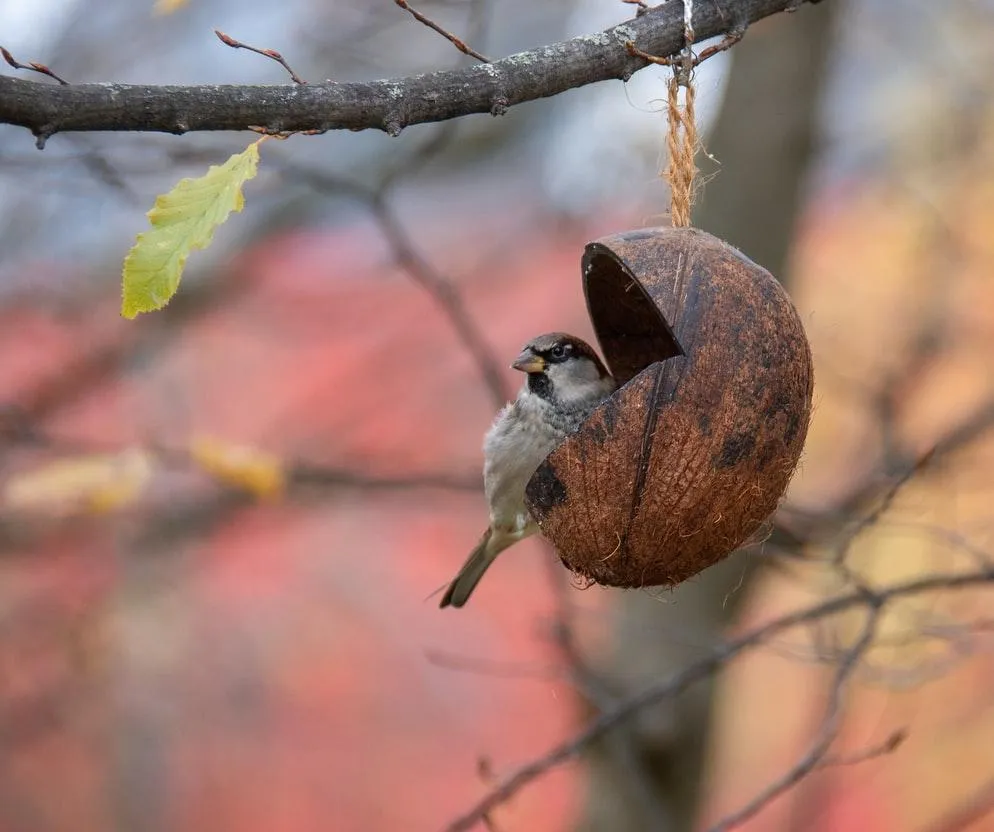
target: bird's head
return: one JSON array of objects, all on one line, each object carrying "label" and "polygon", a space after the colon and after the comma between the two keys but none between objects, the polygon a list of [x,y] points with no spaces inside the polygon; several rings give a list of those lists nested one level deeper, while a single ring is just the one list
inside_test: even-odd
[{"label": "bird's head", "polygon": [[510,367],[528,374],[527,384],[530,391],[548,400],[567,406],[586,406],[605,397],[614,389],[614,381],[597,354],[585,341],[566,333],[556,332],[541,335],[531,340],[522,350]]}]

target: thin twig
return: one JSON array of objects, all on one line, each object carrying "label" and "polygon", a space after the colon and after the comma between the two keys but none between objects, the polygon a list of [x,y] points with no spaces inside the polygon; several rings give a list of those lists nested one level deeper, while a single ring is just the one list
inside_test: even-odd
[{"label": "thin twig", "polygon": [[393,250],[398,263],[432,298],[446,315],[460,340],[469,351],[497,408],[503,407],[510,397],[503,373],[502,367],[467,308],[464,298],[453,282],[434,269],[419,253],[388,202],[381,196],[372,203],[371,208],[381,230]]},{"label": "thin twig", "polygon": [[66,86],[70,86],[69,82],[59,76],[55,73],[46,65],[36,62],[30,62],[26,64],[18,62],[6,48],[0,46],[0,53],[5,61],[11,66],[16,69],[22,69],[36,72],[54,79],[61,85]]},{"label": "thin twig", "polygon": [[903,728],[893,732],[883,741],[873,746],[848,754],[827,756],[819,763],[818,768],[824,768],[855,765],[893,753],[905,742],[908,736],[908,730]]},{"label": "thin twig", "polygon": [[555,603],[555,614],[551,627],[551,635],[553,643],[561,654],[568,668],[574,684],[580,693],[593,707],[602,712],[608,710],[617,703],[617,695],[594,670],[580,648],[576,633],[576,610],[570,593],[570,573],[563,569],[558,558],[551,555],[544,560]]},{"label": "thin twig", "polygon": [[900,491],[913,477],[926,468],[934,456],[934,447],[922,455],[889,483],[888,483],[875,507],[864,515],[848,532],[840,537],[833,558],[833,564],[840,567],[846,558],[855,540],[866,530],[877,523],[882,516],[887,513]]},{"label": "thin twig", "polygon": [[[728,50],[743,39],[745,30],[734,30],[727,33],[721,42],[706,48],[697,54],[692,53],[691,67],[695,68],[707,60],[724,51]],[[664,56],[653,55],[639,48],[631,41],[625,41],[625,47],[629,54],[636,57],[654,64],[668,67],[680,64],[685,60],[684,55]],[[623,0],[623,2],[634,2],[634,0]]]},{"label": "thin twig", "polygon": [[576,758],[595,740],[645,708],[671,698],[708,677],[738,655],[763,643],[785,631],[867,605],[881,610],[893,600],[941,590],[958,590],[994,582],[994,565],[970,572],[956,573],[937,573],[878,589],[869,594],[864,589],[842,594],[780,617],[712,649],[710,653],[662,681],[626,699],[616,707],[593,720],[584,730],[513,772],[473,807],[446,827],[447,832],[466,832],[479,822],[482,816],[552,769]]},{"label": "thin twig", "polygon": [[491,63],[490,59],[469,47],[465,42],[414,8],[405,0],[394,0],[395,4],[410,13],[416,20],[441,35],[452,44],[461,52],[474,58],[483,63]]},{"label": "thin twig", "polygon": [[710,827],[708,832],[729,832],[756,815],[778,797],[786,792],[821,765],[838,734],[843,708],[844,696],[851,678],[864,654],[872,643],[879,617],[880,607],[875,605],[869,611],[867,620],[859,638],[845,653],[840,662],[830,689],[824,717],[816,737],[805,754],[782,775],[772,782],[745,805],[726,816]]},{"label": "thin twig", "polygon": [[649,9],[648,4],[642,0],[621,0],[621,2],[631,5],[636,5],[636,18],[646,13]]},{"label": "thin twig", "polygon": [[[477,763],[477,774],[482,783],[486,785],[491,785],[496,778],[489,758],[485,756],[479,756]],[[489,813],[483,815],[481,819],[487,831],[488,832],[499,832],[497,825]]]},{"label": "thin twig", "polygon": [[221,42],[230,47],[236,49],[244,49],[269,58],[280,64],[288,73],[295,84],[301,85],[305,85],[308,83],[294,72],[282,55],[274,49],[259,48],[246,44],[235,39],[218,29],[215,29],[214,32]]},{"label": "thin twig", "polygon": [[653,55],[637,47],[633,41],[625,41],[625,47],[628,53],[634,57],[640,58],[653,64],[669,67],[680,61],[679,56],[670,57]]},{"label": "thin twig", "polygon": [[316,190],[328,193],[338,193],[356,199],[367,207],[391,250],[398,265],[406,271],[413,281],[428,293],[445,315],[460,341],[471,355],[496,408],[504,407],[510,397],[510,391],[504,379],[503,368],[468,309],[464,299],[455,283],[432,266],[419,252],[389,203],[388,193],[395,180],[389,179],[389,185],[375,191],[337,177],[312,170],[299,169],[286,163],[283,172]]},{"label": "thin twig", "polygon": [[745,31],[744,29],[737,29],[727,33],[719,43],[706,48],[696,55],[694,62],[695,67],[718,54],[728,50],[743,39]]},{"label": "thin twig", "polygon": [[[576,608],[570,590],[570,574],[562,568],[557,558],[550,557],[546,559],[548,575],[555,597],[556,611],[552,635],[569,669],[569,674],[578,692],[597,713],[602,714],[614,708],[619,700],[618,694],[601,675],[594,670],[578,643],[576,631]],[[663,799],[656,787],[652,772],[644,754],[641,754],[633,726],[622,725],[602,737],[604,754],[623,776],[631,788],[631,793],[640,805],[643,814],[652,829],[665,828],[668,818]]]},{"label": "thin twig", "polygon": [[801,510],[796,507],[785,507],[785,511],[795,515],[789,532],[776,527],[778,532],[784,531],[784,545],[793,545],[815,540],[835,531],[840,520],[858,514],[882,495],[885,500],[895,481],[902,484],[911,475],[927,466],[934,467],[949,457],[963,451],[994,428],[994,398],[993,396],[938,439],[926,453],[912,455],[910,451],[902,450],[899,455],[900,462],[895,466],[891,476],[882,480],[879,471],[874,471],[854,484],[852,488],[830,508],[816,511]]}]

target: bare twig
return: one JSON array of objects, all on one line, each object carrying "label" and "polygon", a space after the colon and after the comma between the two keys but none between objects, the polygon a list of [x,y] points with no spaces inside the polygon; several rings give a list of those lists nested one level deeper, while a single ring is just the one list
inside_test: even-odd
[{"label": "bare twig", "polygon": [[393,179],[379,189],[373,190],[312,170],[303,170],[286,163],[284,172],[312,188],[328,193],[338,193],[357,199],[368,208],[400,267],[429,294],[446,316],[460,341],[471,355],[496,408],[502,407],[510,398],[510,391],[504,379],[502,364],[486,341],[480,328],[476,323],[456,285],[447,277],[435,269],[419,252],[389,203],[388,195]]},{"label": "bare twig", "polygon": [[633,41],[626,41],[625,46],[627,51],[631,56],[639,58],[652,64],[670,67],[679,62],[679,56],[659,56],[651,54],[637,47]]},{"label": "bare twig", "polygon": [[0,46],[0,53],[7,64],[16,69],[23,69],[35,72],[52,78],[57,81],[60,85],[69,86],[69,82],[59,76],[55,73],[46,65],[36,62],[30,62],[26,64],[18,62],[6,48]]},{"label": "bare twig", "polygon": [[902,728],[893,732],[880,743],[850,754],[843,754],[824,757],[817,768],[824,768],[855,765],[870,760],[893,753],[906,741],[908,734],[907,729]]},{"label": "bare twig", "polygon": [[132,206],[136,207],[144,204],[142,199],[135,190],[108,159],[105,155],[89,148],[82,150],[79,159],[81,165],[94,180],[113,190]]},{"label": "bare twig", "polygon": [[[569,675],[578,692],[598,714],[606,713],[616,706],[619,699],[618,695],[594,669],[581,650],[576,633],[576,608],[569,593],[570,573],[563,570],[557,558],[551,557],[546,560],[549,578],[556,602],[556,612],[552,633],[554,642],[560,651],[569,671]],[[639,803],[652,828],[666,828],[668,817],[662,798],[655,786],[651,769],[644,756],[640,754],[633,727],[622,725],[602,737],[605,754],[624,776],[633,796]]]},{"label": "bare twig", "polygon": [[[691,68],[695,68],[715,55],[727,50],[742,40],[744,36],[744,30],[727,33],[721,42],[706,48],[697,54],[691,53]],[[625,46],[627,51],[631,55],[656,65],[669,66],[682,63],[684,59],[682,55],[666,56],[659,56],[648,53],[637,47],[633,41],[626,41]]]},{"label": "bare twig", "polygon": [[275,50],[271,49],[254,47],[234,39],[217,28],[214,32],[221,42],[230,47],[236,49],[244,49],[269,58],[280,64],[288,73],[295,84],[301,85],[305,85],[307,82],[295,73],[281,54]]},{"label": "bare twig", "polygon": [[434,269],[419,253],[393,210],[384,197],[378,196],[370,206],[380,228],[392,249],[399,265],[432,297],[446,315],[460,340],[469,351],[482,376],[492,401],[497,408],[503,407],[509,399],[509,392],[503,375],[502,366],[485,340],[480,329],[472,317],[461,294],[453,283]]},{"label": "bare twig", "polygon": [[940,590],[958,590],[994,582],[994,565],[968,572],[954,573],[936,573],[912,580],[893,584],[873,591],[859,590],[845,593],[783,616],[756,628],[737,638],[716,647],[704,657],[688,665],[668,678],[627,699],[594,720],[584,730],[513,772],[473,807],[446,827],[447,832],[465,832],[481,821],[481,816],[509,799],[520,790],[550,770],[578,757],[590,744],[644,708],[671,698],[708,677],[740,654],[755,647],[792,628],[828,618],[862,606],[879,611],[896,599],[915,596]]},{"label": "bare twig", "polygon": [[569,592],[570,573],[563,570],[557,557],[550,557],[545,560],[549,581],[555,599],[555,616],[551,626],[552,641],[559,651],[579,692],[599,713],[608,710],[617,703],[617,696],[595,672],[581,650],[576,636],[576,611]]},{"label": "bare twig", "polygon": [[887,485],[874,508],[868,512],[845,533],[839,537],[833,559],[833,564],[838,567],[842,565],[856,539],[866,530],[877,523],[882,516],[887,513],[903,486],[917,474],[926,468],[934,456],[934,448],[921,456],[911,465],[904,470]]},{"label": "bare twig", "polygon": [[[477,774],[480,780],[486,785],[492,784],[496,778],[489,758],[485,756],[480,756],[477,762]],[[499,832],[499,829],[489,813],[483,815],[481,819],[488,832]]]},{"label": "bare twig", "polygon": [[[855,483],[831,508],[815,511],[802,510],[795,507],[786,507],[782,510],[791,515],[793,519],[789,528],[779,523],[775,529],[779,545],[794,547],[836,532],[840,521],[862,512],[877,499],[887,500],[886,494],[893,491],[896,482],[899,487],[912,475],[928,466],[935,467],[948,458],[966,449],[994,428],[994,397],[984,403],[940,437],[925,454],[914,454],[911,450],[899,449],[895,457],[896,461],[890,476],[881,477],[879,471],[873,471]],[[874,510],[873,515],[877,519],[882,512]]]},{"label": "bare twig", "polygon": [[439,34],[451,43],[461,52],[474,58],[483,63],[491,63],[490,59],[469,47],[464,41],[445,29],[422,13],[413,8],[406,0],[394,0],[395,4],[408,12],[418,21]]},{"label": "bare twig", "polygon": [[621,2],[631,5],[636,5],[636,17],[640,16],[646,13],[650,8],[644,0],[621,0]]},{"label": "bare twig", "polygon": [[794,786],[823,763],[830,748],[837,736],[841,719],[844,697],[849,682],[861,659],[873,641],[880,610],[880,606],[871,606],[861,635],[842,657],[829,691],[825,714],[816,737],[805,754],[789,769],[760,792],[744,806],[727,815],[709,828],[709,832],[727,832],[738,827],[760,812],[774,800]]},{"label": "bare twig", "polygon": [[695,56],[694,63],[695,67],[700,64],[718,54],[728,50],[742,40],[746,31],[744,30],[735,30],[728,32],[720,42],[704,49]]}]

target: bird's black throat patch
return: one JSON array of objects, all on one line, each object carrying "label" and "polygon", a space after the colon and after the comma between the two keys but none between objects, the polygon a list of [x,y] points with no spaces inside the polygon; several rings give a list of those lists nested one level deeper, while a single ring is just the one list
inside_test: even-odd
[{"label": "bird's black throat patch", "polygon": [[528,373],[528,387],[529,391],[547,401],[553,401],[553,386],[551,381],[545,373]]}]

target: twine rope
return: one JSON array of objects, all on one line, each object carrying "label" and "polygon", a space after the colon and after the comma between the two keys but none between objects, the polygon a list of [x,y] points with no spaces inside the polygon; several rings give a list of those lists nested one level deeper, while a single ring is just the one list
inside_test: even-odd
[{"label": "twine rope", "polygon": [[[680,61],[673,61],[673,75],[668,84],[668,132],[667,141],[669,160],[663,175],[670,187],[672,224],[676,227],[688,227],[691,221],[694,181],[697,172],[695,157],[698,141],[695,114],[695,90],[692,77],[694,58],[692,47],[694,40],[694,32],[692,24],[694,0],[684,0],[684,33],[685,47]],[[682,107],[679,93],[681,86],[684,90]]]}]

